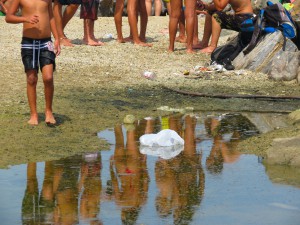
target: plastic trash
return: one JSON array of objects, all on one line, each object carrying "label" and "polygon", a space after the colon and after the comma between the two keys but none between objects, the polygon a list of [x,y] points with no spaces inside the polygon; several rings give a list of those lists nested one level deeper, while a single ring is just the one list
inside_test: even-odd
[{"label": "plastic trash", "polygon": [[143,154],[160,157],[161,158],[167,160],[175,157],[183,151],[184,147],[183,145],[174,145],[176,146],[162,147],[157,147],[141,146],[140,148],[140,152]]},{"label": "plastic trash", "polygon": [[156,146],[167,147],[178,145],[184,145],[184,141],[174,130],[166,129],[165,129],[156,134],[146,134],[141,136],[139,140],[140,140],[140,144],[145,146],[156,147]]},{"label": "plastic trash", "polygon": [[141,75],[147,79],[152,80],[154,80],[156,78],[156,74],[154,72],[148,71],[144,71],[144,73],[143,71]]}]

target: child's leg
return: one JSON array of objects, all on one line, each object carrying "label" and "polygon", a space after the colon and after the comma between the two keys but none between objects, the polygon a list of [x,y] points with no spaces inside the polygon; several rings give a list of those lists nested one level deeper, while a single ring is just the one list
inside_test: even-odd
[{"label": "child's leg", "polygon": [[179,19],[181,12],[182,3],[181,0],[171,0],[171,13],[169,19],[169,51],[172,52],[174,51],[174,44],[177,31],[177,27]]},{"label": "child's leg", "polygon": [[162,4],[161,0],[154,0],[155,8],[155,16],[160,16],[162,11]]},{"label": "child's leg", "polygon": [[54,91],[53,71],[53,66],[54,65],[51,64],[43,66],[42,71],[43,81],[44,85],[45,103],[45,121],[46,123],[55,124],[56,122],[55,118],[54,118],[52,110],[52,106]]},{"label": "child's leg", "polygon": [[142,42],[139,38],[137,24],[137,14],[138,4],[138,0],[128,0],[127,4],[128,20],[132,36],[132,37],[134,44],[136,44],[142,46],[150,46],[152,45]]},{"label": "child's leg", "polygon": [[186,34],[185,25],[185,17],[184,12],[182,9],[181,12],[179,20],[179,34],[177,38],[174,40],[177,41],[181,43],[186,43],[186,37],[185,32]]},{"label": "child's leg", "polygon": [[31,125],[38,125],[38,117],[36,101],[36,88],[38,80],[37,71],[35,70],[28,70],[27,72],[26,70],[27,82],[27,93],[28,101],[30,109],[30,120],[27,122]]},{"label": "child's leg", "polygon": [[211,40],[210,45],[207,47],[201,50],[201,52],[208,53],[212,53],[217,46],[218,41],[220,36],[221,31],[221,27],[219,23],[218,23],[214,17],[210,17],[212,18],[211,22],[212,20]]},{"label": "child's leg", "polygon": [[150,16],[152,16],[152,0],[145,0],[146,7],[147,11],[147,15]]},{"label": "child's leg", "polygon": [[140,17],[140,33],[139,37],[142,42],[146,42],[146,32],[148,20],[148,16],[146,7],[145,0],[139,0],[138,9],[139,7]]},{"label": "child's leg", "polygon": [[124,0],[116,0],[115,10],[114,17],[115,24],[117,33],[117,40],[119,43],[123,43],[125,42],[122,34],[122,17],[124,6]]},{"label": "child's leg", "polygon": [[195,12],[194,21],[194,26],[193,41],[193,45],[194,45],[198,44],[199,40],[198,33],[198,17],[196,13]]},{"label": "child's leg", "polygon": [[71,4],[67,6],[63,14],[62,21],[62,25],[63,29],[65,28],[68,23],[72,18],[76,12],[79,6],[78,4]]},{"label": "child's leg", "polygon": [[200,44],[195,45],[194,48],[198,49],[202,49],[208,47],[208,45],[212,32],[212,16],[210,14],[206,14],[205,17],[204,30],[202,40],[198,43]]},{"label": "child's leg", "polygon": [[101,46],[105,44],[101,42],[96,39],[94,35],[94,20],[89,19],[85,19],[83,20],[84,24],[84,35],[83,42],[88,45],[93,46]]},{"label": "child's leg", "polygon": [[188,0],[190,1],[185,1],[186,6],[185,11],[186,24],[187,42],[187,52],[190,53],[194,52],[193,48],[193,44],[194,26],[195,14],[196,14],[195,10],[196,4],[196,0]]}]

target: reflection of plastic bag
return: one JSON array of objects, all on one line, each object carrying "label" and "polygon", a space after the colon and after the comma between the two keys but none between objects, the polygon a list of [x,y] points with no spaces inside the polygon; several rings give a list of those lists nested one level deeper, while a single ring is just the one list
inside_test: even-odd
[{"label": "reflection of plastic bag", "polygon": [[143,154],[145,154],[160,157],[167,160],[173,158],[178,155],[182,150],[183,152],[184,146],[182,145],[173,145],[175,146],[162,147],[156,146],[158,147],[142,146],[140,148],[140,152]]},{"label": "reflection of plastic bag", "polygon": [[146,146],[165,146],[163,147],[178,145],[184,145],[184,141],[174,130],[166,129],[165,129],[156,134],[146,134],[141,136],[139,140],[140,140],[140,144]]}]

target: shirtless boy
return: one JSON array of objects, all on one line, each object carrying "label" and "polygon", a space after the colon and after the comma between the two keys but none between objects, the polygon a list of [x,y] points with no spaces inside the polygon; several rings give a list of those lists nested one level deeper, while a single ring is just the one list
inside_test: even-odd
[{"label": "shirtless boy", "polygon": [[[56,121],[52,112],[52,106],[54,90],[53,73],[55,66],[55,58],[60,52],[60,45],[52,10],[52,0],[14,0],[6,15],[6,22],[15,24],[19,23],[23,23],[23,34],[21,46],[21,53],[27,79],[27,94],[30,111],[30,118],[28,122],[31,125],[38,125],[38,117],[36,99],[36,89],[38,78],[38,73],[39,67],[42,72],[42,76],[44,85],[45,101],[45,122],[48,124],[55,124]],[[21,16],[16,16],[15,13],[20,6],[21,10]],[[51,32],[55,38],[54,47],[51,40]]]},{"label": "shirtless boy", "polygon": [[[234,30],[238,32],[240,31],[240,26],[243,21],[253,16],[253,9],[251,4],[251,0],[214,0],[214,5],[208,5],[204,4],[204,8],[208,10],[208,11],[215,10],[212,14],[212,16],[207,15],[206,18],[204,30],[204,35],[201,43],[204,48],[200,52],[207,53],[212,53],[217,46],[221,31],[221,29],[227,29]],[[226,4],[230,4],[234,12],[234,14],[226,12],[221,11],[228,5]],[[211,41],[209,45],[208,44],[211,33]]]}]

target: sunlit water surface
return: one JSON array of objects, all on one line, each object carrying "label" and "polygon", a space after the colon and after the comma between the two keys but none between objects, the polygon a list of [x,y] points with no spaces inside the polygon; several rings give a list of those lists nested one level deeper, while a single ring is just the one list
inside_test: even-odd
[{"label": "sunlit water surface", "polygon": [[[98,137],[106,139],[111,145],[111,150],[87,153],[49,162],[38,162],[15,166],[5,170],[0,170],[0,225],[35,224],[143,224],[189,224],[226,225],[241,224],[300,225],[300,187],[273,183],[266,173],[266,169],[261,159],[254,155],[241,154],[237,150],[237,145],[241,140],[257,134],[267,127],[252,124],[260,116],[254,115],[246,117],[240,114],[214,114],[185,115],[175,114],[171,116],[156,118],[147,118],[130,125],[117,125],[113,128],[98,133]],[[139,137],[147,133],[156,133],[163,129],[173,129],[185,140],[184,148],[148,150],[140,147]],[[268,115],[275,118],[279,115]]]}]

